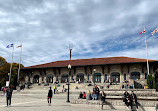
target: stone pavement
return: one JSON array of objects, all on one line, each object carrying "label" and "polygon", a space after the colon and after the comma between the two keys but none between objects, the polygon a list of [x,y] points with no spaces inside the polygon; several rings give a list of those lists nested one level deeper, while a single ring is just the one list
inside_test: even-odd
[{"label": "stone pavement", "polygon": [[[31,93],[31,89],[29,94],[28,93],[27,95],[25,91],[18,92],[14,91],[12,99],[12,106],[10,107],[6,107],[6,97],[1,95],[0,96],[0,111],[97,111],[101,111],[101,106],[97,105],[93,105],[79,104],[80,105],[75,104],[71,104],[66,102],[66,93],[64,94],[55,94],[53,99],[52,100],[52,105],[50,106],[48,106],[47,99],[47,93],[36,93],[30,94]],[[107,107],[107,108],[103,110],[110,111],[121,111],[123,110],[121,109],[117,110],[113,109],[111,109]],[[74,98],[71,97],[74,95],[71,95],[70,100]],[[122,111],[127,111],[127,109],[125,109]]]}]

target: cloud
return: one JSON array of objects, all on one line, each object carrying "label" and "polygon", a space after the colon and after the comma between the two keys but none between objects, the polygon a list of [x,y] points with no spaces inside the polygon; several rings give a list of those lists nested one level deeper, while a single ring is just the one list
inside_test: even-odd
[{"label": "cloud", "polygon": [[[144,0],[134,0],[130,1],[122,0],[112,0],[108,1],[102,0],[47,0],[28,0],[24,1],[20,0],[15,0],[14,2],[9,0],[2,0],[0,3],[0,17],[0,55],[7,59],[9,63],[11,60],[11,54],[12,50],[4,48],[9,44],[13,42],[16,46],[22,43],[23,45],[22,59],[22,63],[27,66],[50,62],[58,60],[62,60],[69,59],[69,44],[73,44],[72,57],[73,59],[88,58],[100,57],[119,56],[126,56],[133,57],[146,58],[145,48],[145,44],[144,35],[138,34],[143,30],[144,26],[146,26],[149,55],[149,59],[158,59],[157,54],[158,41],[157,34],[152,37],[150,33],[158,26],[157,17],[158,17],[156,13],[158,12],[157,7],[158,2],[156,0],[152,1]],[[15,48],[14,53],[14,62],[19,62],[19,57],[20,49]]]}]

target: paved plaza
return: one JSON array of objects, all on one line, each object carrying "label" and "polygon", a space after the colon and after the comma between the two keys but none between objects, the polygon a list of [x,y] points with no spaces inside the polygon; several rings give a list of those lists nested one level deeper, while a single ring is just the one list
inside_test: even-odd
[{"label": "paved plaza", "polygon": [[[66,102],[66,98],[67,94],[56,94],[52,96],[54,96],[52,100],[52,105],[50,106],[48,106],[47,99],[47,91],[34,90],[25,90],[20,92],[14,91],[12,99],[12,106],[10,107],[6,107],[6,97],[1,95],[0,98],[0,111],[101,111],[101,106],[99,105],[92,105],[80,104],[80,105],[68,103]],[[110,111],[117,110],[115,109],[111,109],[108,107],[107,107],[103,110]],[[70,100],[73,99],[78,98],[74,95],[70,95]],[[123,111],[120,109],[116,111]],[[124,111],[128,110],[126,109],[124,109]]]},{"label": "paved plaza", "polygon": [[[49,89],[49,85],[48,87],[42,86],[38,86],[34,85],[33,88],[29,89],[21,90],[23,91],[17,92],[15,89],[12,96],[12,103],[11,107],[6,107],[6,97],[0,93],[0,111],[102,111],[101,109],[101,105],[97,104],[78,104],[68,103],[66,102],[67,98],[67,93],[53,94],[52,105],[50,106],[48,106],[47,99],[47,94]],[[111,108],[109,105],[105,105],[103,110],[106,111],[128,111],[127,107],[122,105],[116,105],[114,104]],[[72,102],[78,100],[78,96],[79,92],[85,90],[85,87],[83,90],[82,88],[77,90],[73,89],[73,85],[71,85],[70,94],[70,101]],[[138,111],[155,111],[155,108],[153,107],[147,107],[143,108],[139,108]],[[118,99],[116,103],[118,102],[122,103],[122,100],[118,101]],[[90,102],[97,102],[97,100],[94,100]],[[110,100],[114,102],[116,100]],[[61,90],[60,87],[57,89]],[[150,101],[149,103],[151,103]]]}]

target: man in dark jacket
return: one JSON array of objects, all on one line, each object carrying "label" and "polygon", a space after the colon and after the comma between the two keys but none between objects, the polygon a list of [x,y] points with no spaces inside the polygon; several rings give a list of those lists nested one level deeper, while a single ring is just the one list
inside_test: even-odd
[{"label": "man in dark jacket", "polygon": [[138,105],[137,98],[136,94],[134,94],[133,90],[130,97],[131,97],[131,109],[133,109],[133,104],[135,103],[137,109],[138,109]]},{"label": "man in dark jacket", "polygon": [[103,110],[103,104],[105,103],[106,95],[103,90],[101,94],[102,107],[101,109]]},{"label": "man in dark jacket", "polygon": [[51,105],[51,100],[53,93],[51,89],[51,86],[48,93],[48,105]]},{"label": "man in dark jacket", "polygon": [[8,107],[8,103],[9,101],[9,106],[11,106],[11,102],[12,92],[13,91],[9,86],[6,91],[6,95],[7,105]]}]

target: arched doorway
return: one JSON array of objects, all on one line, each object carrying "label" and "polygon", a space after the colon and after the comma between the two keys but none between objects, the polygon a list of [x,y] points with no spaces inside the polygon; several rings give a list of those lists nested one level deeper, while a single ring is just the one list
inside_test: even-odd
[{"label": "arched doorway", "polygon": [[140,78],[140,72],[131,72],[131,79],[134,80],[139,80]]},{"label": "arched doorway", "polygon": [[53,83],[53,75],[52,74],[48,74],[46,78],[48,84],[49,83]]},{"label": "arched doorway", "polygon": [[61,83],[67,83],[68,81],[68,74],[62,74],[61,81]]},{"label": "arched doorway", "polygon": [[101,73],[95,73],[93,76],[93,82],[100,83],[101,83]]},{"label": "arched doorway", "polygon": [[33,79],[33,83],[39,83],[39,75],[35,75]]},{"label": "arched doorway", "polygon": [[83,83],[84,81],[84,74],[80,73],[81,74],[77,74],[76,77],[76,81]]},{"label": "arched doorway", "polygon": [[114,72],[112,73],[111,74],[111,82],[116,83],[120,83],[120,73],[118,72]]}]

